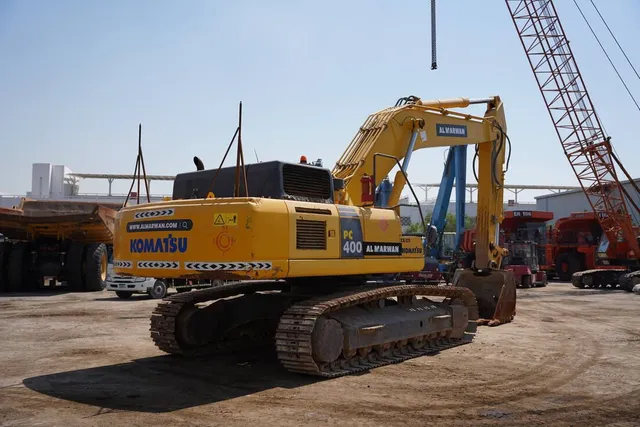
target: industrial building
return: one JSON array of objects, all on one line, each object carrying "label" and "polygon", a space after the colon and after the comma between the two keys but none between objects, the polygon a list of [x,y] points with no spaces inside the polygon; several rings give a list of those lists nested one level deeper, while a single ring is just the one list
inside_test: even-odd
[{"label": "industrial building", "polygon": [[[111,194],[111,185],[115,179],[119,179],[131,181],[134,177],[130,175],[98,174],[75,173],[65,165],[56,165],[49,163],[33,163],[32,168],[32,176],[31,191],[27,191],[25,195],[12,195],[0,193],[0,207],[9,208],[18,205],[23,197],[39,200],[69,200],[93,202],[125,203],[127,194]],[[103,179],[109,182],[109,192],[105,194],[84,194],[79,191],[79,179]],[[165,176],[147,175],[148,183],[150,188],[150,181],[157,180],[173,180],[174,176]],[[160,201],[168,195],[150,195],[151,201]],[[130,196],[135,198],[135,192]],[[140,195],[146,199],[146,195]]]},{"label": "industrial building", "polygon": [[[587,199],[582,189],[577,189],[553,194],[548,194],[536,197],[536,202],[535,206],[536,210],[553,212],[555,219],[569,216],[572,212],[588,212],[593,210]],[[636,205],[640,205],[640,197],[637,192],[632,186],[631,181],[620,181],[627,193],[633,196],[633,200]],[[630,212],[635,223],[640,225],[640,218],[636,216],[634,210],[630,208]],[[640,178],[634,180],[635,184],[640,186]],[[628,202],[626,206],[630,206]]]},{"label": "industrial building", "polygon": [[71,198],[78,195],[78,189],[77,180],[72,177],[72,170],[64,165],[54,165],[50,163],[34,163],[32,166],[32,172],[31,191],[28,191],[25,196],[15,195],[4,195],[0,194],[0,207],[11,207],[17,205],[22,197],[26,197],[36,199],[41,199],[62,200]]}]

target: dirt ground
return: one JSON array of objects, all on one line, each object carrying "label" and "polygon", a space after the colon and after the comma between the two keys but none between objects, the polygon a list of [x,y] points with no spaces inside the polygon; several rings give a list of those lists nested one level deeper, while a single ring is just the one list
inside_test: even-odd
[{"label": "dirt ground", "polygon": [[0,425],[5,426],[209,426],[274,426],[329,425],[344,426],[509,425],[593,425],[640,426],[640,296],[622,291],[579,290],[566,283],[551,283],[545,288],[518,290],[517,314],[513,323],[493,328],[481,327],[473,343],[354,376],[325,380],[287,373],[270,354],[253,354],[213,361],[190,361],[165,355],[155,348],[148,334],[150,312],[157,302],[144,296],[122,301],[109,292],[85,294],[42,294],[26,296],[5,296],[0,299]]}]

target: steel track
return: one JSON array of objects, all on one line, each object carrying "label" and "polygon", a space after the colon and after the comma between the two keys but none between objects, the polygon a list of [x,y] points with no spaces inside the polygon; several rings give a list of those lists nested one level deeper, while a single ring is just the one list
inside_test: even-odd
[{"label": "steel track", "polygon": [[225,285],[219,287],[187,292],[170,296],[160,301],[152,313],[150,325],[150,335],[156,346],[161,350],[168,353],[192,357],[209,355],[225,351],[234,351],[269,344],[270,337],[266,336],[259,340],[245,341],[217,341],[204,346],[192,348],[181,344],[176,335],[176,323],[179,313],[188,306],[238,295],[271,290],[281,290],[287,287],[284,283],[272,281],[257,281],[253,282],[243,282]]},{"label": "steel track", "polygon": [[351,291],[318,297],[292,305],[282,316],[276,334],[276,349],[279,360],[289,371],[317,376],[332,378],[351,374],[432,353],[471,342],[470,337],[455,339],[447,337],[439,337],[427,340],[426,345],[416,348],[409,344],[406,339],[393,342],[394,348],[380,353],[373,351],[363,356],[357,355],[347,359],[342,358],[330,364],[317,364],[312,357],[313,350],[311,339],[316,320],[324,314],[381,299],[402,296],[435,296],[462,300],[469,311],[469,319],[468,332],[475,332],[478,311],[475,296],[468,288],[409,285],[401,285],[361,292]]},{"label": "steel track", "polygon": [[[618,285],[620,285],[620,289],[624,288],[622,281],[626,275],[625,272],[629,271],[625,269],[592,269],[574,273],[571,279],[572,285],[577,288],[583,288],[587,287],[591,289],[597,288],[604,289],[616,290]],[[611,288],[607,288],[607,285],[611,285]]]},{"label": "steel track", "polygon": [[[468,332],[475,332],[478,311],[475,296],[468,288],[415,285],[381,286],[375,289],[353,289],[328,295],[313,297],[292,305],[284,313],[275,334],[276,353],[283,366],[289,371],[331,378],[347,375],[429,354],[471,342],[472,337],[468,335],[461,339],[440,336],[429,339],[419,348],[415,348],[405,340],[390,343],[393,349],[380,353],[373,351],[364,356],[357,355],[347,360],[342,359],[337,363],[318,365],[312,359],[311,335],[315,322],[321,315],[353,306],[387,298],[409,296],[442,297],[462,300],[469,311],[469,321]],[[196,304],[253,292],[284,289],[283,283],[269,281],[240,283],[174,295],[159,302],[151,317],[151,337],[157,347],[164,352],[191,357],[205,356],[269,345],[274,343],[273,335],[265,335],[252,340],[226,341],[215,341],[204,346],[190,347],[181,343],[176,333],[176,325],[179,313],[184,309]]]},{"label": "steel track", "polygon": [[638,283],[640,283],[640,270],[636,270],[622,275],[619,280],[619,284],[621,288],[629,292],[633,292],[633,287]]}]

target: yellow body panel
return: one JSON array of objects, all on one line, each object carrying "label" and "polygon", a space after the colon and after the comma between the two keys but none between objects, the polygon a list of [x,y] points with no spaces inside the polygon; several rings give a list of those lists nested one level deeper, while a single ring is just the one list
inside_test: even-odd
[{"label": "yellow body panel", "polygon": [[401,236],[400,218],[392,210],[259,198],[222,198],[181,200],[153,203],[123,209],[117,214],[114,247],[114,271],[118,274],[152,277],[179,278],[273,279],[300,277],[394,273],[421,270],[424,265],[421,237]]}]

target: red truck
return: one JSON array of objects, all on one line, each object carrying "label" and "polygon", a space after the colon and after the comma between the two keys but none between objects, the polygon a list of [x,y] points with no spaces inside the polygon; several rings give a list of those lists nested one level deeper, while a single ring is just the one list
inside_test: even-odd
[{"label": "red truck", "polygon": [[608,264],[598,262],[597,257],[598,250],[603,234],[599,219],[594,212],[583,212],[579,213],[571,213],[569,217],[561,218],[547,231],[546,259],[550,261],[548,270],[555,273],[561,281],[571,281],[574,272],[596,269],[625,269],[624,265],[634,258],[627,241],[618,242],[616,258],[611,260]]}]

